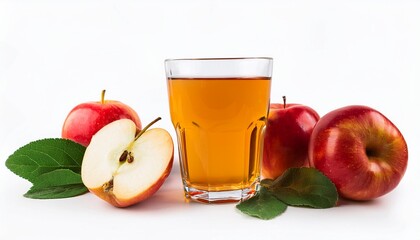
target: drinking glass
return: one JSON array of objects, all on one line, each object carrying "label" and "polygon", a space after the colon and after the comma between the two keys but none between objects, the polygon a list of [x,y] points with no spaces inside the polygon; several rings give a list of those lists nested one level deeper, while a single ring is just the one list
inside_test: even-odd
[{"label": "drinking glass", "polygon": [[265,57],[254,57],[250,58],[211,58],[189,59],[166,59],[165,63],[171,120],[176,132],[182,181],[186,198],[208,203],[219,202],[235,202],[247,199],[255,194],[259,188],[264,132],[270,101],[270,90],[273,59]]}]

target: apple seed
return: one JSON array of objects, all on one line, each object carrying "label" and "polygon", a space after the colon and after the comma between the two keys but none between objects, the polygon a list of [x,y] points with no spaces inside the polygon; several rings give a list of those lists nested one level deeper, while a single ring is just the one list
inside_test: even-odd
[{"label": "apple seed", "polygon": [[126,149],[122,154],[119,159],[119,162],[122,162],[126,160],[128,155],[128,151]]},{"label": "apple seed", "polygon": [[129,152],[128,157],[126,161],[128,162],[126,163],[132,163],[134,161],[134,157],[132,156],[131,152]]},{"label": "apple seed", "polygon": [[134,157],[133,157],[132,153],[126,150],[121,154],[121,155],[119,159],[120,164],[121,163],[123,162],[132,163],[134,161]]}]

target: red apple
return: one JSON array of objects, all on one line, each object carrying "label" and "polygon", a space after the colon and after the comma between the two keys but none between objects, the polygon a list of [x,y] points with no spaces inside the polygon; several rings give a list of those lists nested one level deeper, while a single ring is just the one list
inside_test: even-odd
[{"label": "red apple", "polygon": [[82,163],[81,172],[82,181],[89,190],[100,198],[117,207],[127,207],[142,201],[153,195],[162,185],[172,170],[174,149],[171,135],[165,130],[160,128],[156,128],[148,130],[149,126],[161,118],[158,118],[138,133],[135,123],[128,119],[121,119],[113,122],[100,129],[93,137],[91,142],[86,149]]},{"label": "red apple", "polygon": [[308,106],[297,104],[286,104],[285,96],[283,97],[284,103],[282,104],[275,103],[270,105],[269,113],[265,131],[262,170],[263,177],[273,179],[275,179],[283,173],[286,169],[293,167],[309,166],[308,153],[308,147],[311,134],[313,129],[319,118],[317,112]]},{"label": "red apple", "polygon": [[354,200],[370,200],[381,196],[391,191],[398,185],[406,170],[408,158],[408,151],[406,142],[402,134],[393,123],[382,114],[376,110],[366,106],[347,106],[330,112],[320,119],[314,129],[311,137],[309,149],[310,165],[324,173],[336,186],[341,197]]},{"label": "red apple", "polygon": [[101,100],[100,102],[88,102],[80,104],[73,108],[65,119],[62,129],[62,138],[70,139],[85,146],[89,145],[90,142],[93,135],[106,125],[116,120],[123,119],[131,119],[140,131],[141,129],[141,122],[139,116],[131,107],[121,102],[113,100],[104,100],[105,90],[103,90]]}]

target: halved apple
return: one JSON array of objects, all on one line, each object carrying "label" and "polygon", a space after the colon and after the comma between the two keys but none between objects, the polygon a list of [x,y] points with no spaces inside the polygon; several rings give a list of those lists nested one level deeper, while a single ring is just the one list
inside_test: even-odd
[{"label": "halved apple", "polygon": [[152,124],[160,119],[159,117],[140,132],[137,131],[136,124],[131,120],[127,119],[123,119],[112,122],[101,129],[94,135],[85,152],[82,164],[81,173],[82,180],[86,187],[93,193],[104,200],[117,207],[126,207],[137,203],[144,200],[154,194],[162,185],[168,176],[172,168],[174,150],[172,138],[166,130],[160,128],[148,129]]}]

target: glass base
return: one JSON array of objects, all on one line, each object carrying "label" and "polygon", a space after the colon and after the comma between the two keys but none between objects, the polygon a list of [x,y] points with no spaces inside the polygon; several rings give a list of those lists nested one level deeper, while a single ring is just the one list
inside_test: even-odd
[{"label": "glass base", "polygon": [[258,181],[251,186],[247,188],[237,190],[217,191],[212,191],[202,190],[191,187],[184,185],[184,189],[185,197],[192,200],[203,203],[234,203],[248,199],[255,195],[259,190],[260,186]]}]

